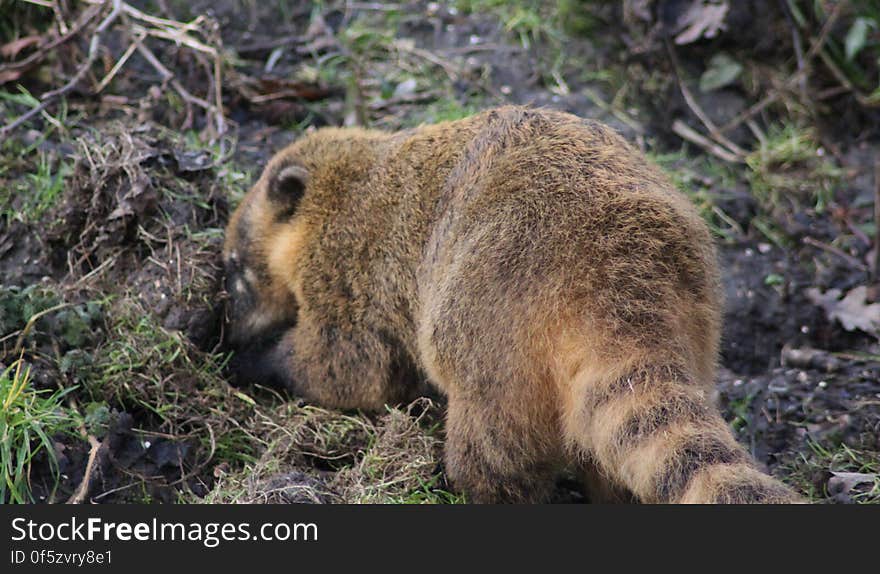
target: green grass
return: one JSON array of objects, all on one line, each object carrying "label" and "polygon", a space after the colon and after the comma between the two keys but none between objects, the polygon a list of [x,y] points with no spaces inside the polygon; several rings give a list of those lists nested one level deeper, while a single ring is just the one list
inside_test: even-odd
[{"label": "green grass", "polygon": [[456,0],[454,3],[456,8],[465,13],[491,13],[497,16],[507,31],[515,35],[524,49],[530,49],[533,45],[545,43],[549,40],[560,41],[563,25],[569,31],[582,33],[591,29],[595,22],[586,5],[590,2],[578,2],[574,0],[559,0],[555,2],[548,2],[540,0]]},{"label": "green grass", "polygon": [[47,29],[53,22],[51,9],[19,0],[0,0],[0,12],[3,16],[0,20],[0,45],[30,34]]},{"label": "green grass", "polygon": [[[842,11],[838,24],[828,37],[819,54],[819,58],[829,70],[834,69],[840,83],[848,83],[850,88],[857,93],[857,99],[860,103],[871,106],[880,104],[880,75],[878,71],[880,59],[880,43],[876,32],[880,29],[880,0],[852,0],[846,10]],[[834,3],[809,0],[787,0],[797,26],[805,33],[815,32],[819,24],[827,19]]]},{"label": "green grass", "polygon": [[[809,451],[799,453],[795,460],[786,465],[787,480],[801,490],[813,501],[820,501],[828,498],[832,494],[827,491],[827,475],[831,472],[850,472],[874,475],[873,480],[858,486],[848,494],[854,502],[880,504],[880,452],[849,447],[845,444],[829,444],[808,440]],[[822,477],[822,486],[817,486],[816,476]]]},{"label": "green grass", "polygon": [[432,476],[428,481],[418,480],[418,487],[402,495],[389,497],[384,500],[384,503],[391,504],[466,504],[467,500],[464,494],[449,492],[437,486],[443,479],[442,474],[438,473]]},{"label": "green grass", "polygon": [[772,127],[754,152],[749,155],[746,160],[749,170],[747,174],[753,193],[762,205],[770,210],[782,207],[797,207],[802,201],[809,201],[816,212],[821,213],[832,200],[835,186],[840,183],[842,172],[828,156],[827,152],[821,147],[816,130],[803,128],[788,123]]},{"label": "green grass", "polygon": [[[25,162],[21,167],[22,173],[8,184],[0,187],[0,215],[10,220],[18,220],[25,223],[34,223],[38,221],[58,203],[64,189],[65,180],[72,172],[72,167],[67,161],[53,159],[48,153],[40,152],[36,163]],[[26,149],[22,150],[3,149],[3,156],[26,154],[30,152]],[[0,172],[0,177],[7,174]]]},{"label": "green grass", "polygon": [[84,388],[93,402],[105,402],[131,412],[142,412],[162,432],[198,441],[202,457],[210,455],[215,464],[223,462],[236,463],[252,461],[256,445],[248,430],[248,421],[253,413],[254,401],[242,391],[233,389],[225,380],[222,373],[227,356],[219,353],[206,353],[194,348],[182,333],[164,329],[153,316],[127,302],[115,308],[107,330],[107,340],[94,352],[91,365],[86,366]]},{"label": "green grass", "polygon": [[[54,343],[60,353],[88,345],[95,340],[97,326],[105,300],[97,300],[80,303],[64,302],[58,293],[42,285],[33,285],[22,287],[0,285],[0,336],[7,345],[21,342],[21,349],[29,349],[33,346]],[[4,347],[4,351],[9,352],[10,347]]]},{"label": "green grass", "polygon": [[444,98],[431,103],[409,116],[404,122],[404,126],[409,127],[414,127],[423,124],[430,124],[461,119],[474,114],[480,111],[479,100],[475,101],[472,99],[466,104],[462,104],[458,100],[451,98]]},{"label": "green grass", "polygon": [[73,388],[54,391],[34,389],[30,376],[30,367],[23,366],[23,361],[19,360],[0,374],[0,468],[2,472],[0,483],[0,502],[25,503],[34,501],[31,492],[30,474],[32,462],[38,454],[43,453],[48,460],[50,472],[54,475],[55,488],[58,484],[59,472],[53,444],[53,437],[59,434],[70,432],[77,426],[76,415],[62,404],[63,399]]},{"label": "green grass", "polygon": [[750,407],[755,395],[749,394],[741,398],[731,401],[726,410],[733,418],[729,423],[735,433],[740,433],[745,431],[751,424]]}]

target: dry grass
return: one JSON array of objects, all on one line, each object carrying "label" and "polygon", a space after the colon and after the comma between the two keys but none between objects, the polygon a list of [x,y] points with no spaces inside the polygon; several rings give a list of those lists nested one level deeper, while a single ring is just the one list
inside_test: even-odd
[{"label": "dry grass", "polygon": [[434,436],[436,430],[424,426],[438,414],[435,405],[426,399],[421,399],[403,410],[389,408],[387,413],[374,421],[361,415],[349,415],[291,403],[283,404],[262,416],[259,425],[265,448],[259,459],[238,472],[220,472],[217,486],[203,501],[211,503],[280,503],[303,502],[326,503],[429,503],[462,501],[443,490],[439,466],[440,441]]}]

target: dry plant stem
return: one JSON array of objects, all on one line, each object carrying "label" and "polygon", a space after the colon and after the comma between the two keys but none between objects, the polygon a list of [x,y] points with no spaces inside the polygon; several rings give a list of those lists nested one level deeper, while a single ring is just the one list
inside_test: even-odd
[{"label": "dry plant stem", "polygon": [[846,261],[853,267],[862,271],[868,271],[868,266],[862,263],[862,262],[838,248],[824,243],[810,237],[805,237],[802,243],[821,249],[837,256]]},{"label": "dry plant stem", "polygon": [[607,102],[595,91],[588,87],[584,87],[581,91],[595,104],[600,107],[603,111],[610,113],[640,135],[645,134],[645,128],[636,120],[630,116],[616,105]]},{"label": "dry plant stem", "polygon": [[96,93],[100,93],[112,80],[116,75],[124,66],[136,49],[136,43],[131,43],[126,50],[120,57],[111,69],[98,85],[95,90]]},{"label": "dry plant stem", "polygon": [[666,37],[665,42],[674,73],[681,92],[687,105],[701,121],[708,131],[712,139],[721,147],[726,149],[732,157],[737,158],[733,161],[741,161],[748,154],[723,134],[696,101],[688,88],[682,78],[681,70],[676,53],[670,41]]},{"label": "dry plant stem", "polygon": [[672,126],[673,132],[688,141],[702,148],[718,158],[731,163],[743,163],[743,156],[738,155],[702,135],[680,120],[675,120]]},{"label": "dry plant stem", "polygon": [[89,455],[83,478],[76,492],[67,501],[68,504],[81,504],[85,500],[90,488],[92,478],[94,474],[98,454],[103,445],[94,436],[87,434],[84,427],[79,430],[85,434],[90,445]]},{"label": "dry plant stem", "polygon": [[102,5],[94,5],[84,12],[73,26],[65,33],[41,47],[35,52],[26,58],[22,60],[0,66],[0,72],[25,68],[45,57],[47,53],[68,41],[75,36],[100,12]]},{"label": "dry plant stem", "polygon": [[85,76],[98,56],[98,52],[101,44],[102,35],[116,20],[122,12],[122,0],[112,0],[113,7],[111,11],[99,25],[92,36],[86,60],[80,66],[71,80],[60,88],[48,92],[41,97],[41,103],[7,125],[0,129],[0,137],[5,137],[10,132],[34,116],[42,112],[57,98],[73,89]]},{"label": "dry plant stem", "polygon": [[806,65],[804,57],[802,42],[800,33],[792,15],[787,0],[780,0],[779,4],[788,24],[791,29],[793,46],[800,75],[798,83],[803,101],[808,101],[807,93],[806,74],[802,73]]},{"label": "dry plant stem", "polygon": [[53,2],[51,7],[59,30],[62,34],[66,34],[69,30],[64,14],[66,6],[64,6],[64,0],[58,0]]},{"label": "dry plant stem", "polygon": [[[95,471],[99,454],[104,444],[86,430],[85,422],[81,422],[78,428],[80,435],[89,442],[90,448],[86,466],[83,476],[79,486],[73,495],[67,500],[67,504],[81,504],[85,499],[88,494],[93,476]],[[80,414],[80,418],[84,421],[75,398],[71,395],[68,401],[70,408]],[[60,351],[57,343],[53,345],[56,356],[56,360],[60,361]],[[59,383],[59,388],[63,388]]]},{"label": "dry plant stem", "polygon": [[[843,7],[848,4],[848,0],[843,0],[834,7],[823,25],[819,35],[811,44],[810,49],[804,57],[804,67],[787,79],[784,83],[784,87],[793,87],[806,78],[812,64],[812,60],[818,55],[824,46],[832,29],[838,18]],[[748,119],[752,118],[777,101],[781,96],[781,92],[778,89],[763,99],[751,106],[732,120],[720,128],[720,133],[725,133],[736,128]]]},{"label": "dry plant stem", "polygon": [[136,38],[135,41],[138,50],[141,54],[156,70],[161,75],[164,82],[170,82],[172,86],[184,100],[188,104],[194,104],[199,106],[208,111],[214,112],[214,105],[201,98],[195,96],[185,89],[181,83],[176,79],[174,74],[163,65],[148,47],[140,40]]},{"label": "dry plant stem", "polygon": [[37,313],[31,316],[21,331],[8,335],[0,340],[2,342],[16,335],[18,336],[14,350],[12,355],[19,355],[22,351],[25,338],[40,318],[56,311],[72,306],[72,303],[61,303]]},{"label": "dry plant stem", "polygon": [[461,75],[461,71],[455,66],[449,62],[428,51],[417,48],[399,40],[395,40],[392,45],[399,52],[409,54],[425,60],[441,68],[446,73],[450,80],[457,81]]},{"label": "dry plant stem", "polygon": [[880,100],[873,100],[856,87],[828,54],[824,49],[819,55],[822,61],[839,83],[843,93],[851,92],[859,104],[865,107],[876,107],[880,106]]}]

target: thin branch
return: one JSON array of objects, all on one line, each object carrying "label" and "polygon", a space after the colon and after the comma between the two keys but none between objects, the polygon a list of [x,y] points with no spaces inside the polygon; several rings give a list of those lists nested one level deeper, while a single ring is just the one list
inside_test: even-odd
[{"label": "thin branch", "polygon": [[[843,7],[848,4],[848,0],[844,0],[835,5],[825,22],[818,37],[811,43],[811,47],[804,57],[804,67],[792,75],[784,82],[783,87],[787,89],[795,87],[810,71],[813,59],[818,55],[826,43],[831,31],[839,16]],[[778,101],[781,96],[781,90],[776,90],[749,108],[721,127],[719,131],[724,134],[737,127],[747,120],[760,113],[769,106]]]},{"label": "thin branch", "polygon": [[836,247],[819,241],[810,237],[803,238],[803,243],[820,249],[837,256],[846,261],[853,267],[863,271],[869,270],[867,266],[859,260]]},{"label": "thin branch", "polygon": [[687,105],[703,124],[708,131],[711,137],[718,145],[727,149],[731,154],[740,158],[744,158],[748,153],[725,136],[697,102],[682,78],[681,69],[676,53],[670,41],[666,37],[665,42],[669,56],[670,61],[681,92]]},{"label": "thin branch", "polygon": [[85,76],[98,56],[102,35],[116,20],[122,11],[122,0],[112,0],[113,8],[110,13],[99,25],[92,36],[86,60],[78,68],[73,78],[60,88],[45,93],[41,98],[41,103],[22,115],[12,122],[0,128],[0,137],[5,137],[10,132],[34,116],[42,112],[57,98],[72,90]]},{"label": "thin branch", "polygon": [[[39,319],[56,311],[72,306],[72,303],[61,303],[34,314],[29,319],[22,330],[18,333],[18,337],[16,341],[16,345],[13,352],[13,355],[17,355],[21,353],[24,345],[24,340]],[[8,336],[3,339],[4,340],[11,336]]]},{"label": "thin branch", "polygon": [[675,120],[672,126],[673,132],[688,141],[697,145],[713,155],[725,161],[732,163],[743,163],[743,157],[736,154],[699,133],[682,121],[680,120]]},{"label": "thin branch", "polygon": [[[83,478],[77,490],[67,501],[68,504],[81,504],[85,499],[88,494],[96,466],[97,457],[103,445],[100,441],[99,441],[91,434],[87,434],[86,436],[90,446],[87,462]],[[86,432],[83,427],[80,432]]]},{"label": "thin branch", "polygon": [[68,32],[59,36],[45,45],[37,49],[37,51],[22,60],[13,62],[0,66],[0,72],[25,68],[45,57],[47,53],[68,41],[79,33],[100,11],[103,5],[93,5],[86,10]]}]

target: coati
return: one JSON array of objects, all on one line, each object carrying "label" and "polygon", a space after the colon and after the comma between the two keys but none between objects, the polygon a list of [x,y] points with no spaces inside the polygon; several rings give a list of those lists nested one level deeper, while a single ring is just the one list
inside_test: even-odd
[{"label": "coati", "polygon": [[762,473],[734,437],[711,399],[719,340],[721,297],[712,237],[695,209],[661,172],[607,126],[562,112],[507,106],[459,120],[392,133],[354,128],[320,128],[275,155],[229,221],[224,250],[230,306],[230,339],[239,350],[238,366],[250,379],[276,378],[296,395],[330,408],[375,410],[407,399],[412,392],[411,373],[420,372],[448,398],[444,465],[449,479],[474,502],[529,502],[546,500],[559,469],[576,462],[590,475],[595,494],[626,495],[647,503],[779,503],[799,500],[790,488]]}]

